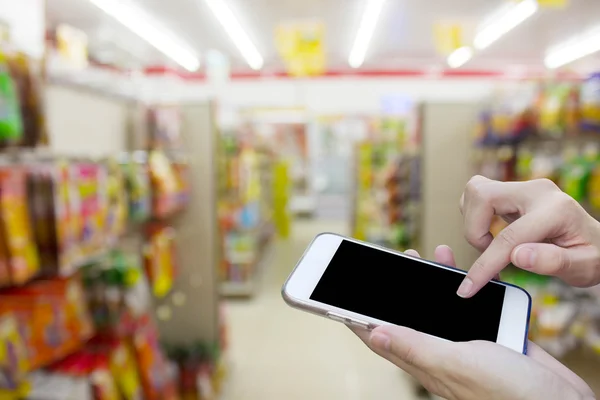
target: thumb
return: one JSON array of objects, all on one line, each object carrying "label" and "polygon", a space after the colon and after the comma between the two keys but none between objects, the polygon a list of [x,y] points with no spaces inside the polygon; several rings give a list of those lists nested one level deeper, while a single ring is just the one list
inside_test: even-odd
[{"label": "thumb", "polygon": [[543,243],[527,243],[518,246],[511,252],[511,262],[519,268],[543,275],[557,276],[569,284],[575,286],[592,286],[600,282],[600,253],[595,246],[587,245],[564,248],[553,244]]},{"label": "thumb", "polygon": [[426,371],[430,370],[441,365],[450,365],[443,362],[449,357],[453,357],[453,353],[449,347],[453,343],[415,331],[406,327],[394,326],[382,326],[373,330],[369,339],[370,345],[381,355],[405,369],[406,366]]}]

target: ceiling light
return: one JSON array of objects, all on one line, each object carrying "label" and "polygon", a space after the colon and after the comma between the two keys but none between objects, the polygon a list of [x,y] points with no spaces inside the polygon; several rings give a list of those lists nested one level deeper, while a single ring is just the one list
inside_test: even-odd
[{"label": "ceiling light", "polygon": [[571,39],[551,49],[547,54],[544,61],[547,68],[553,69],[558,68],[579,59],[600,51],[600,28]]},{"label": "ceiling light", "polygon": [[452,52],[448,57],[447,60],[448,65],[452,68],[458,68],[468,62],[473,56],[473,51],[471,47],[465,46],[466,47],[461,47]]},{"label": "ceiling light", "polygon": [[200,65],[200,60],[191,47],[184,43],[170,32],[151,19],[149,15],[141,9],[132,4],[117,0],[88,0],[93,4],[115,19],[144,40],[187,70],[194,71],[198,69]]},{"label": "ceiling light", "polygon": [[217,19],[223,27],[250,67],[255,70],[261,69],[264,63],[263,58],[257,49],[239,23],[237,19],[230,9],[223,0],[205,0],[205,1]]},{"label": "ceiling light", "polygon": [[510,31],[536,13],[539,7],[537,0],[523,0],[518,3],[504,9],[497,16],[493,18],[478,31],[475,37],[474,44],[476,49],[481,50],[486,48]]},{"label": "ceiling light", "polygon": [[350,66],[353,68],[358,68],[363,64],[368,47],[371,40],[380,14],[385,0],[367,0],[366,8],[363,15],[348,61]]}]

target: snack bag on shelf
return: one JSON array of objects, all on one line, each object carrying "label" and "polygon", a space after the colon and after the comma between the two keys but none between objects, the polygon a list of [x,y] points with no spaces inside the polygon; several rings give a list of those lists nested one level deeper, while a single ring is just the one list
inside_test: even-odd
[{"label": "snack bag on shelf", "polygon": [[110,370],[118,388],[124,400],[142,400],[142,388],[134,353],[130,344],[124,341],[117,341],[112,347],[110,354]]},{"label": "snack bag on shelf", "polygon": [[108,202],[106,220],[106,230],[107,236],[110,242],[114,242],[118,241],[119,237],[125,233],[128,216],[128,202],[126,194],[125,180],[122,170],[114,159],[110,159],[107,163],[108,174],[107,181],[107,200]]},{"label": "snack bag on shelf", "polygon": [[581,107],[582,129],[589,130],[595,132],[600,132],[600,73],[595,73],[588,78],[583,84],[581,90]]},{"label": "snack bag on shelf", "polygon": [[39,273],[40,269],[39,258],[33,232],[31,230],[30,217],[27,199],[27,177],[24,170],[16,167],[5,167],[0,169],[0,217],[2,228],[2,237],[5,243],[2,247],[6,249],[9,260],[11,283],[17,285],[25,283]]},{"label": "snack bag on shelf", "polygon": [[23,127],[23,136],[19,143],[26,147],[33,147],[39,144],[44,144],[47,140],[47,135],[42,104],[43,98],[41,76],[41,62],[30,59],[26,54],[19,52],[9,59],[9,65],[11,74],[18,89],[20,102],[20,109]]},{"label": "snack bag on shelf", "polygon": [[71,177],[70,165],[66,162],[44,163],[31,165],[29,173],[29,208],[32,213],[33,225],[44,276],[69,276],[81,260],[81,256],[79,251],[80,229],[78,202]]},{"label": "snack bag on shelf", "polygon": [[178,181],[172,165],[170,161],[164,153],[157,151],[152,151],[149,156],[149,163],[150,173],[153,190],[153,215],[158,218],[163,218],[168,216],[177,210]]},{"label": "snack bag on shelf", "polygon": [[32,343],[30,355],[35,356],[32,365],[40,366],[63,357],[81,347],[80,346],[94,334],[92,321],[87,308],[83,289],[77,277],[69,279],[56,279],[39,281],[20,289],[11,291],[6,297],[6,302],[23,303],[18,309],[22,316],[29,324]]},{"label": "snack bag on shelf", "polygon": [[152,190],[149,171],[146,161],[146,153],[142,152],[135,152],[130,156],[124,154],[120,162],[125,176],[129,199],[129,215],[133,221],[138,222],[146,221],[151,215],[152,211]]},{"label": "snack bag on shelf", "polygon": [[82,257],[87,258],[95,256],[105,248],[106,242],[106,236],[105,231],[106,222],[105,218],[107,205],[107,179],[106,170],[103,166],[93,163],[80,163],[73,165],[72,169],[73,177],[77,190],[77,195],[79,200],[81,216],[81,233],[80,244],[82,253]]},{"label": "snack bag on shelf", "polygon": [[15,143],[23,137],[23,125],[17,89],[14,81],[11,75],[7,60],[6,54],[0,50],[0,143],[5,145],[11,143]]},{"label": "snack bag on shelf", "polygon": [[[158,333],[156,328],[147,317],[136,331],[133,338],[133,346],[144,393],[144,400],[162,400],[168,391],[172,390],[173,383],[167,371],[167,362],[158,341]],[[176,398],[172,393],[170,398]]]},{"label": "snack bag on shelf", "polygon": [[579,122],[579,95],[575,87],[567,84],[550,84],[545,88],[539,111],[539,129],[543,135],[557,138],[577,133]]},{"label": "snack bag on shelf", "polygon": [[2,392],[7,391],[13,393],[22,389],[27,385],[27,377],[26,375],[29,370],[29,362],[26,338],[22,336],[25,334],[24,328],[15,314],[11,312],[6,312],[0,315],[0,399],[2,396]]},{"label": "snack bag on shelf", "polygon": [[144,249],[144,256],[147,275],[154,295],[160,298],[168,294],[172,288],[176,272],[175,249],[175,233],[173,229],[158,225],[149,227],[148,242]]},{"label": "snack bag on shelf", "polygon": [[564,164],[561,175],[561,188],[569,195],[579,202],[581,202],[587,198],[587,192],[590,175],[594,165],[584,158],[582,157],[578,157]]}]

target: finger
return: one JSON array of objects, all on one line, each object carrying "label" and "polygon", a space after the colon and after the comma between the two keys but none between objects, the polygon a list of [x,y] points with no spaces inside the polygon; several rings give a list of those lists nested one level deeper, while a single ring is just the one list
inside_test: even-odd
[{"label": "finger", "polygon": [[445,245],[440,245],[435,249],[434,256],[436,262],[453,267],[456,267],[456,264],[454,254],[452,250],[449,246]]},{"label": "finger", "polygon": [[452,343],[435,337],[430,336],[405,327],[395,326],[380,326],[373,330],[369,339],[370,346],[387,358],[386,355],[392,355],[407,366],[416,368],[427,373],[432,371],[441,365],[451,365],[456,352],[451,347]]},{"label": "finger", "polygon": [[598,250],[595,246],[579,246],[572,248],[563,248],[553,244],[543,243],[528,243],[517,246],[511,253],[511,262],[517,267],[534,272],[538,274],[556,276],[573,286],[592,286],[600,283],[600,274],[598,266],[600,265],[600,254]]},{"label": "finger", "polygon": [[528,183],[518,182],[502,182],[487,180],[478,180],[472,179],[465,190],[464,211],[465,237],[470,244],[482,252],[491,244],[493,237],[489,231],[494,215],[504,215],[518,213],[520,209],[524,209],[528,199],[522,186]]},{"label": "finger", "polygon": [[419,253],[415,250],[411,249],[409,249],[405,251],[404,254],[414,257],[420,258],[420,257]]},{"label": "finger", "polygon": [[533,359],[537,362],[561,377],[567,381],[577,389],[581,394],[585,395],[590,393],[589,386],[578,376],[537,345],[530,341],[528,344],[527,356]]},{"label": "finger", "polygon": [[504,229],[499,234],[473,265],[457,291],[458,295],[466,298],[471,297],[475,294],[490,280],[509,264],[513,250],[520,244],[536,242],[540,242],[550,235],[554,226],[557,222],[555,218],[548,218],[544,209],[538,210],[525,215],[508,226]]}]

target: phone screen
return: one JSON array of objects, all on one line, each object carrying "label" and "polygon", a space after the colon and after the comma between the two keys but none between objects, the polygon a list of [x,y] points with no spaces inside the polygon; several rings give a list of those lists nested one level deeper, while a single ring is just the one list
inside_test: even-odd
[{"label": "phone screen", "polygon": [[496,342],[506,287],[498,284],[490,283],[469,299],[460,298],[456,292],[464,277],[462,274],[427,264],[353,242],[344,240],[339,247],[310,297],[316,301],[394,324],[407,327],[429,334],[454,341],[486,340]]}]

